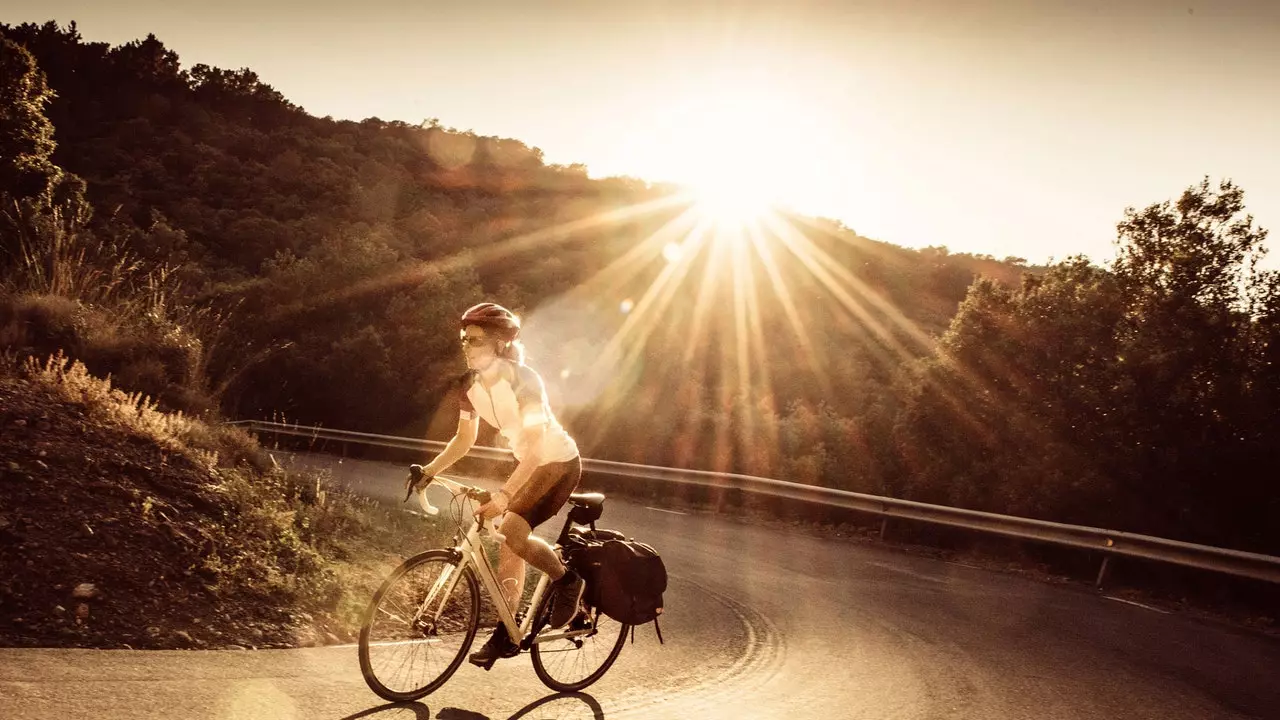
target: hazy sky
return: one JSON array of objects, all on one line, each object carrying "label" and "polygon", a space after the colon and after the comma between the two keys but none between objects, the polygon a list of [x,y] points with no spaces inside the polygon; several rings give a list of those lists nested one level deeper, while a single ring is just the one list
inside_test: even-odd
[{"label": "hazy sky", "polygon": [[1263,227],[1280,228],[1280,0],[1215,0],[1210,4],[1145,0],[1014,2],[1010,0],[863,0],[852,2],[606,2],[602,0],[429,2],[386,0],[298,3],[135,0],[126,5],[85,0],[6,0],[0,21],[77,21],[85,39],[119,44],[153,32],[189,66],[199,62],[230,68],[247,67],[312,114],[354,119],[372,116],[415,123],[434,116],[447,126],[514,138],[543,149],[549,162],[586,163],[594,175],[627,174],[654,179],[717,181],[764,189],[807,212],[839,218],[863,234],[906,246],[943,244],[955,250],[1022,256],[1036,262],[1082,252],[1106,261],[1124,208],[1168,199],[1202,178],[1232,178],[1245,189],[1248,207]]}]

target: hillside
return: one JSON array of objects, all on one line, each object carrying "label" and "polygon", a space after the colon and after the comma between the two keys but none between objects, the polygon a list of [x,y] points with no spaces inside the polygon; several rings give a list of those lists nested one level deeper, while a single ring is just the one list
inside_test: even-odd
[{"label": "hillside", "polygon": [[384,572],[425,541],[422,525],[327,487],[321,477],[286,474],[244,432],[158,412],[142,398],[130,397],[63,358],[19,365],[10,358],[0,363],[0,645],[37,647],[226,648],[292,647],[351,640],[358,629],[359,613]]},{"label": "hillside", "polygon": [[[141,346],[168,342],[163,331],[138,339],[136,354],[75,332],[77,358],[172,407],[197,411],[215,407],[233,417],[270,417],[410,435],[448,431],[430,419],[441,412],[443,382],[461,368],[447,328],[458,310],[482,298],[497,299],[529,315],[548,306],[574,304],[575,327],[557,329],[535,352],[558,362],[557,350],[570,342],[597,348],[622,326],[618,302],[642,297],[665,267],[661,243],[631,260],[635,271],[627,282],[606,282],[605,269],[669,228],[690,209],[667,189],[628,178],[589,180],[582,167],[546,165],[539,151],[516,140],[481,136],[428,121],[419,126],[370,118],[359,122],[312,117],[298,109],[249,69],[182,68],[178,54],[153,37],[116,47],[83,39],[75,28],[49,25],[0,26],[0,33],[28,49],[52,92],[44,110],[55,141],[48,162],[83,180],[92,217],[63,231],[93,236],[90,253],[109,244],[144,267],[165,267],[163,287],[178,289],[163,310],[182,334],[200,329],[201,358],[171,346],[161,353],[143,353]],[[791,219],[790,225],[864,291],[854,294],[863,304],[883,300],[926,336],[940,336],[979,273],[1017,284],[1024,266],[937,249],[914,251],[859,236],[836,222]],[[830,323],[830,293],[800,272],[787,280],[810,300],[800,307],[818,362],[873,367],[872,383],[837,370],[829,382],[784,362],[767,368],[778,388],[780,412],[791,402],[830,403],[847,415],[879,393],[902,359],[885,355],[906,337],[869,337],[857,323]],[[629,431],[599,432],[598,414],[643,386],[674,393],[660,366],[647,366],[633,385],[614,385],[596,399],[564,411],[588,448],[599,456],[635,459]],[[8,344],[39,354],[65,347],[68,318],[23,315]],[[723,282],[706,332],[733,332],[731,283]],[[766,298],[758,304],[763,335],[793,334],[782,307]],[[692,309],[707,270],[693,266],[672,302]],[[648,462],[672,463],[672,448],[650,447]],[[157,283],[138,274],[113,278],[117,285]],[[766,294],[766,269],[756,258],[754,283]],[[922,357],[929,348],[908,341],[911,357]],[[208,309],[194,318],[181,305]],[[552,367],[548,381],[566,387]],[[706,386],[720,382],[707,370]]]}]

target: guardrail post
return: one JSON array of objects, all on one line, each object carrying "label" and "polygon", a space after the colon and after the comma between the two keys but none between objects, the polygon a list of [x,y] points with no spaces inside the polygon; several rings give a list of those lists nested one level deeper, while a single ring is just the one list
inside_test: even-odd
[{"label": "guardrail post", "polygon": [[1108,564],[1110,559],[1110,555],[1105,555],[1095,582],[1095,587],[1100,590],[1101,589],[1104,577],[1108,568]]},{"label": "guardrail post", "polygon": [[879,536],[882,541],[885,539],[887,529],[888,519],[888,515],[882,516],[882,520],[880,526]]}]

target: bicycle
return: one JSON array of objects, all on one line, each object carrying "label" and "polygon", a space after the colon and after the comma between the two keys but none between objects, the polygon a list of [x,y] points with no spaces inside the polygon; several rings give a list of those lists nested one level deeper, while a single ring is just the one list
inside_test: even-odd
[{"label": "bicycle", "polygon": [[[481,623],[481,586],[491,602],[484,608],[497,617],[523,652],[529,652],[536,675],[547,687],[559,692],[578,692],[600,679],[619,656],[630,626],[613,620],[595,608],[581,607],[577,616],[561,629],[546,628],[550,610],[549,575],[540,573],[525,613],[508,607],[480,539],[487,535],[502,541],[492,522],[474,518],[465,532],[460,514],[452,547],[421,552],[403,561],[384,581],[369,603],[359,637],[359,658],[362,674],[372,691],[389,702],[413,701],[437,690],[457,671],[470,649]],[[595,529],[595,522],[603,512],[603,493],[575,493],[568,498],[572,508],[553,548],[562,561],[573,548],[594,539],[614,536],[613,531]],[[429,515],[440,512],[426,500],[425,490],[434,483],[452,494],[450,508],[469,499],[482,504],[490,499],[488,491],[438,475],[418,491],[420,503]],[[397,679],[400,670],[412,674],[419,665],[418,652],[431,655],[440,647],[440,660],[449,660],[443,669],[418,679]],[[408,650],[414,655],[407,659],[384,661],[382,651]],[[421,582],[412,580],[421,569],[427,571]],[[390,637],[380,636],[385,628]]]}]

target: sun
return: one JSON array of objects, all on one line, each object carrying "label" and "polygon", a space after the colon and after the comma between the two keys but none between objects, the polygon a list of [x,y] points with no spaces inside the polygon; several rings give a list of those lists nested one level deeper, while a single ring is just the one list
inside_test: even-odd
[{"label": "sun", "polygon": [[775,208],[779,201],[776,195],[769,190],[766,184],[752,181],[749,177],[728,175],[698,183],[689,189],[694,211],[700,219],[722,230],[734,230],[756,225]]},{"label": "sun", "polygon": [[696,215],[720,228],[751,225],[778,208],[800,205],[825,179],[821,166],[825,140],[815,121],[816,113],[806,99],[787,92],[781,80],[767,83],[756,77],[721,76],[705,80],[683,95],[673,96],[660,121],[631,136],[638,174],[671,182],[686,189]]},{"label": "sun", "polygon": [[791,174],[785,159],[761,151],[761,145],[777,133],[761,133],[752,128],[722,124],[739,113],[711,113],[701,118],[708,125],[706,132],[690,143],[691,148],[678,157],[683,169],[681,176],[694,212],[704,222],[720,230],[739,230],[756,224],[784,202],[782,179]]}]

